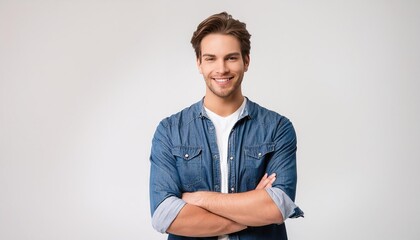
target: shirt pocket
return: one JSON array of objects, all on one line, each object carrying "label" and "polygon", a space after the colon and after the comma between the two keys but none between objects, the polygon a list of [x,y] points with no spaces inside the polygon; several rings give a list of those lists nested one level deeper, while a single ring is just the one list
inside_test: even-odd
[{"label": "shirt pocket", "polygon": [[195,185],[199,184],[202,180],[202,174],[201,176],[202,168],[202,152],[201,148],[197,147],[189,146],[177,146],[172,149],[172,153],[176,159],[176,164],[183,189],[185,191],[193,191]]},{"label": "shirt pocket", "polygon": [[246,146],[244,147],[245,157],[245,166],[248,168],[261,168],[263,165],[265,169],[266,163],[270,158],[275,149],[275,143],[265,143],[261,144],[252,146]]}]

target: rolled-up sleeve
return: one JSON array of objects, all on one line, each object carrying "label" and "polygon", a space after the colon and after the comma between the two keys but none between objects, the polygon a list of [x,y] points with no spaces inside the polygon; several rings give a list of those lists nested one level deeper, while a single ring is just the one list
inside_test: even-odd
[{"label": "rolled-up sleeve", "polygon": [[167,126],[161,122],[158,127],[153,138],[150,159],[151,167],[150,172],[149,191],[152,220],[153,227],[158,231],[164,233],[185,204],[185,203],[181,198],[180,182],[176,166],[176,160],[171,151],[171,143],[167,131]]},{"label": "rolled-up sleeve", "polygon": [[183,200],[176,197],[170,197],[166,199],[157,207],[152,217],[152,224],[155,230],[156,230],[161,233],[165,233],[180,211],[184,206],[186,204]]},{"label": "rolled-up sleeve", "polygon": [[303,211],[280,189],[278,188],[273,187],[265,189],[275,203],[281,212],[284,220],[288,218],[294,218],[303,217],[304,215]]},{"label": "rolled-up sleeve", "polygon": [[275,135],[275,150],[271,159],[267,167],[267,174],[276,173],[276,179],[271,188],[265,189],[281,211],[284,220],[288,218],[303,217],[303,211],[294,203],[296,191],[297,179],[296,153],[297,149],[297,140],[295,131],[293,125],[287,118],[283,118],[278,124]]}]

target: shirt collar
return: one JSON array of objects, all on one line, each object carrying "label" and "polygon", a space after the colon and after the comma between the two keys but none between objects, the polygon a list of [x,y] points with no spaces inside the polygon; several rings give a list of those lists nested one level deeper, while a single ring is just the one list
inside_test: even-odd
[{"label": "shirt collar", "polygon": [[[240,115],[239,119],[241,119],[245,117],[247,117],[250,119],[251,119],[251,115],[249,113],[251,112],[252,108],[252,103],[246,96],[244,100],[245,102],[246,100],[245,106],[241,114]],[[199,117],[202,118],[202,117],[209,118],[206,112],[204,105],[204,97],[198,102],[199,112]]]}]

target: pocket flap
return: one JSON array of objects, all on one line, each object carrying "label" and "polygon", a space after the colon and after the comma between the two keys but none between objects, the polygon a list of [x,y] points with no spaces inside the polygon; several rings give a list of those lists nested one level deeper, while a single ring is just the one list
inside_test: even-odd
[{"label": "pocket flap", "polygon": [[185,146],[177,146],[172,149],[172,153],[173,155],[184,159],[185,160],[189,160],[194,158],[200,154],[201,152],[201,148],[197,147]]},{"label": "pocket flap", "polygon": [[253,146],[244,147],[245,151],[245,154],[251,157],[258,159],[262,158],[267,154],[274,151],[274,148],[275,144],[273,143],[264,143],[264,144]]}]

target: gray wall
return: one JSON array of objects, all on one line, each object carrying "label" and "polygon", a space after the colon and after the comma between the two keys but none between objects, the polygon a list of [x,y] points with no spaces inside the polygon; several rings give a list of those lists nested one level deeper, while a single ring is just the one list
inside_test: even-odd
[{"label": "gray wall", "polygon": [[418,239],[420,218],[420,179],[419,175],[420,97],[420,3],[416,1],[197,1],[94,1],[14,1],[0,0],[0,239],[54,240],[59,239],[166,239],[151,228],[148,200],[149,153],[151,140],[155,128],[161,119],[199,100],[204,95],[204,83],[195,66],[194,54],[189,42],[192,33],[198,23],[208,15],[225,10],[246,23],[252,35],[251,64],[244,81],[244,94],[253,100],[290,118],[296,127],[299,139],[298,161],[299,175],[297,202],[306,213],[305,219],[287,220],[290,239]]}]

